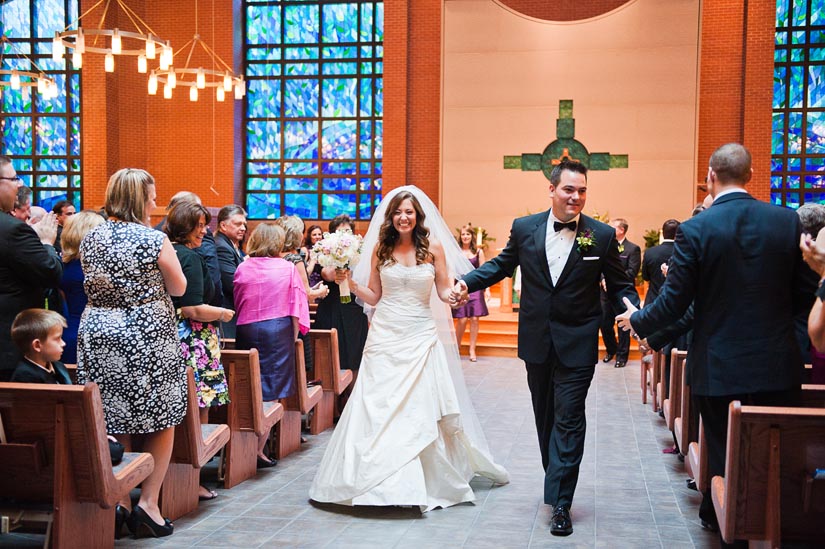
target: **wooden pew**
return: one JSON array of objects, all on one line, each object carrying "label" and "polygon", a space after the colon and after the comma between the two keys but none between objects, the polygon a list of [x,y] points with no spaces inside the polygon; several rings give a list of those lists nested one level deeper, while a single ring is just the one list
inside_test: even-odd
[{"label": "wooden pew", "polygon": [[296,394],[282,400],[285,409],[283,418],[279,424],[278,441],[276,452],[276,457],[280,459],[300,449],[302,415],[308,415],[321,401],[324,389],[320,386],[307,387],[306,373],[303,346],[302,340],[296,340],[295,345]]},{"label": "wooden pew", "polygon": [[198,500],[200,469],[217,453],[224,447],[230,438],[230,428],[224,424],[200,424],[197,392],[193,370],[187,367],[187,413],[182,423],[175,428],[175,437],[172,456],[160,493],[160,509],[163,516],[173,521],[198,508]]},{"label": "wooden pew", "polygon": [[731,543],[736,539],[754,540],[778,549],[783,541],[824,541],[825,535],[825,479],[814,480],[814,472],[825,467],[825,409],[742,406],[740,402],[735,401],[730,404],[725,477],[715,476],[712,481],[712,499],[719,522],[720,532],[726,542]]},{"label": "wooden pew", "polygon": [[353,372],[349,370],[341,370],[340,363],[337,328],[328,330],[312,329],[309,333],[315,359],[315,375],[320,379],[323,390],[323,395],[316,409],[311,426],[311,434],[317,434],[333,426],[335,417],[340,416],[339,398],[342,393],[353,381]]},{"label": "wooden pew", "polygon": [[647,405],[648,391],[652,395],[654,392],[654,388],[652,380],[652,375],[657,357],[658,351],[654,351],[652,355],[652,361],[650,362],[641,361],[641,366],[640,370],[641,374],[641,381],[642,403]]},{"label": "wooden pew", "polygon": [[229,441],[226,445],[222,469],[224,488],[230,488],[254,476],[257,471],[257,459],[258,437],[268,433],[284,417],[284,408],[280,402],[263,402],[261,386],[260,368],[257,349],[246,350],[230,350],[224,349],[221,353],[221,360],[227,377],[230,399],[230,404],[219,408],[226,408],[226,422],[229,426],[230,436]]},{"label": "wooden pew", "polygon": [[[679,386],[680,396],[679,410],[674,420],[673,430],[680,453],[684,456],[687,455],[690,443],[698,440],[697,430],[698,428],[696,424],[692,419],[693,412],[691,398],[690,388],[687,383],[687,352],[675,350],[676,354],[671,357],[671,381],[676,380]],[[679,370],[678,380],[674,373],[674,363],[678,361],[682,364],[677,367]]]},{"label": "wooden pew", "polygon": [[3,465],[3,473],[0,477],[0,497],[33,504],[48,504],[53,506],[53,523],[47,533],[53,548],[114,547],[114,507],[118,501],[152,472],[154,465],[153,457],[147,453],[125,453],[120,465],[112,467],[100,394],[96,384],[90,383],[83,386],[70,386],[12,383],[0,383],[0,417],[7,442],[0,444],[0,461]]},{"label": "wooden pew", "polygon": [[675,432],[675,423],[679,414],[682,412],[682,389],[683,370],[685,363],[686,351],[680,351],[675,348],[671,350],[671,367],[668,393],[662,407],[664,416],[668,429]]},{"label": "wooden pew", "polygon": [[653,411],[657,412],[661,411],[669,388],[665,386],[665,353],[657,353],[657,355],[654,359],[653,374],[653,378],[655,386],[653,401]]}]

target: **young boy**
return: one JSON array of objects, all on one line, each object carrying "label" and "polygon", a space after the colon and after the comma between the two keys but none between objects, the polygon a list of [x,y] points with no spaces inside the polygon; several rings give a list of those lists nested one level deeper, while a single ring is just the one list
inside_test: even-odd
[{"label": "young boy", "polygon": [[67,326],[65,319],[57,312],[44,309],[28,309],[19,313],[12,324],[11,335],[13,341],[23,356],[13,373],[10,381],[27,383],[72,384],[68,371],[60,360],[65,344],[62,338],[63,329]]}]

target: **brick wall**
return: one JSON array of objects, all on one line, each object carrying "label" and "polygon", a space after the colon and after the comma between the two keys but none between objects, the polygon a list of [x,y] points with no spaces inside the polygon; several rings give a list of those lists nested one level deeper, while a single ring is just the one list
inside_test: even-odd
[{"label": "brick wall", "polygon": [[497,0],[502,4],[522,14],[539,19],[550,21],[573,21],[591,18],[608,12],[628,2],[628,0],[559,0],[552,2],[545,0]]}]

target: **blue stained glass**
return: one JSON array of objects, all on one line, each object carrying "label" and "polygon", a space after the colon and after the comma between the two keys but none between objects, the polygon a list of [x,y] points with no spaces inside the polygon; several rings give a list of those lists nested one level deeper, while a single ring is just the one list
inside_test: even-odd
[{"label": "blue stained glass", "polygon": [[781,189],[782,187],[782,177],[780,176],[772,176],[771,179],[771,189]]},{"label": "blue stained glass", "polygon": [[[22,174],[19,172],[31,172],[33,169],[33,162],[32,158],[23,157],[14,159],[14,164],[18,172],[18,175],[22,177]],[[31,185],[27,183],[27,186],[31,186]]]},{"label": "blue stained glass", "polygon": [[786,62],[787,55],[787,51],[785,50],[776,50],[774,55],[775,59],[774,59],[776,63],[785,62]]},{"label": "blue stained glass", "polygon": [[783,171],[783,165],[784,167],[783,161],[781,157],[776,157],[778,158],[772,158],[771,161],[771,171],[772,173],[781,172]]},{"label": "blue stained glass", "polygon": [[22,88],[17,90],[13,90],[9,87],[4,87],[2,90],[2,113],[30,113],[32,108],[31,94],[26,95]]},{"label": "blue stained glass", "polygon": [[81,138],[80,127],[80,117],[76,116],[71,118],[70,137],[71,146],[70,144],[71,155],[76,156],[80,156],[80,142]]},{"label": "blue stained glass", "polygon": [[264,77],[280,76],[281,72],[281,66],[278,64],[268,63],[247,63],[247,77],[253,77],[257,76]]},{"label": "blue stained glass", "polygon": [[792,26],[805,26],[806,22],[807,10],[807,0],[793,0],[793,7]]},{"label": "blue stained glass", "polygon": [[284,185],[285,190],[290,191],[318,191],[318,180],[314,178],[285,178]]},{"label": "blue stained glass", "polygon": [[53,38],[55,31],[61,30],[66,26],[64,4],[63,0],[39,0],[31,3],[34,13],[36,28],[36,36],[42,38]]},{"label": "blue stained glass", "polygon": [[825,12],[825,2],[822,0],[812,0],[811,2],[810,25],[823,25],[823,12]]},{"label": "blue stained glass", "polygon": [[380,162],[376,162],[374,165],[375,174],[380,175],[382,174],[382,163]]},{"label": "blue stained glass", "polygon": [[65,74],[50,74],[49,76],[54,79],[60,93],[54,98],[48,100],[44,99],[38,94],[35,101],[37,110],[37,112],[46,113],[66,113],[66,87]]},{"label": "blue stained glass", "polygon": [[363,191],[367,191],[371,190],[371,180],[367,178],[364,178],[359,180],[359,190]]},{"label": "blue stained glass", "polygon": [[314,79],[291,79],[286,81],[284,101],[284,116],[287,118],[294,118],[301,117],[314,118],[318,116],[318,81]]},{"label": "blue stained glass", "polygon": [[791,52],[792,56],[791,57],[791,62],[800,62],[804,61],[805,53],[805,48],[794,48]]},{"label": "blue stained glass", "polygon": [[8,2],[0,3],[0,26],[2,26],[2,34],[10,38],[30,38],[31,16],[29,2],[26,0],[12,0]]},{"label": "blue stained glass", "polygon": [[361,57],[364,58],[372,58],[374,54],[374,50],[372,46],[362,46],[361,49]]},{"label": "blue stained glass", "polygon": [[[825,43],[825,30],[812,30],[809,34],[809,42],[812,44],[820,44]],[[825,2],[822,2],[824,9],[825,7]]]},{"label": "blue stained glass", "polygon": [[247,166],[247,173],[250,175],[271,175],[280,173],[281,165],[279,162],[265,162],[261,163],[251,162]]},{"label": "blue stained glass", "polygon": [[373,211],[372,206],[372,196],[368,194],[361,194],[359,198],[358,215],[358,219],[369,219],[371,216]]},{"label": "blue stained glass", "polygon": [[372,74],[373,70],[372,69],[372,63],[366,63],[366,62],[360,64],[362,74]]},{"label": "blue stained glass", "polygon": [[284,122],[284,158],[291,159],[311,159],[318,158],[318,125],[317,121],[294,121],[294,122]]},{"label": "blue stained glass", "polygon": [[359,39],[363,42],[368,42],[373,40],[374,5],[370,4],[361,4],[361,25]]},{"label": "blue stained glass", "polygon": [[322,57],[325,59],[356,59],[358,56],[358,49],[353,46],[336,46],[334,47],[324,47],[322,50]]},{"label": "blue stained glass", "polygon": [[790,208],[795,210],[799,208],[800,204],[799,193],[786,193],[786,206]]},{"label": "blue stained glass", "polygon": [[807,127],[806,154],[825,154],[825,112],[807,112]]},{"label": "blue stained glass", "polygon": [[787,43],[788,37],[788,33],[786,32],[776,32],[775,35],[775,44],[778,45],[786,45]]},{"label": "blue stained glass", "polygon": [[359,112],[360,116],[367,117],[373,116],[372,107],[373,103],[372,98],[372,80],[365,78],[360,80],[360,105]]},{"label": "blue stained glass", "polygon": [[775,26],[779,28],[788,26],[788,5],[786,1],[782,0],[777,2],[776,15],[776,22]]},{"label": "blue stained glass", "polygon": [[280,194],[247,193],[246,209],[250,218],[257,219],[274,219],[281,216],[281,198]]},{"label": "blue stained glass", "polygon": [[281,190],[281,180],[278,178],[249,178],[247,181],[247,188],[251,191],[276,191]]},{"label": "blue stained glass", "polygon": [[317,194],[297,194],[285,193],[285,213],[288,215],[297,215],[302,218],[311,219],[318,219],[318,198]]},{"label": "blue stained glass", "polygon": [[285,54],[284,59],[289,60],[314,60],[319,58],[319,48],[315,47],[293,47],[285,49]]},{"label": "blue stained glass", "polygon": [[357,85],[358,80],[354,78],[330,78],[323,81],[323,102],[322,115],[326,117],[353,117],[356,115]]},{"label": "blue stained glass", "polygon": [[797,172],[801,170],[801,158],[797,157],[793,157],[788,159],[788,168],[787,166],[788,171]]},{"label": "blue stained glass", "polygon": [[775,205],[781,206],[783,205],[782,200],[782,194],[780,193],[771,193],[771,203]]},{"label": "blue stained glass", "polygon": [[284,173],[290,175],[318,175],[318,164],[313,162],[287,162],[285,164]]},{"label": "blue stained glass", "polygon": [[809,204],[807,203],[825,204],[825,193],[819,192],[813,193],[804,193],[804,203]]},{"label": "blue stained glass", "polygon": [[787,188],[790,189],[799,189],[800,187],[800,177],[798,176],[788,176],[787,179]]},{"label": "blue stained glass", "polygon": [[805,189],[819,189],[825,187],[825,182],[822,175],[809,175],[805,177]]},{"label": "blue stained glass", "polygon": [[334,62],[328,62],[323,64],[323,68],[322,71],[324,75],[353,75],[357,74],[358,63]]},{"label": "blue stained glass", "polygon": [[64,174],[59,175],[51,174],[40,174],[37,179],[37,186],[40,188],[66,188],[68,185],[68,177]]},{"label": "blue stained glass", "polygon": [[69,91],[70,105],[70,112],[75,113],[80,113],[80,74],[75,73],[70,76],[70,87]]},{"label": "blue stained glass", "polygon": [[356,202],[357,196],[354,194],[322,194],[322,216],[325,218],[331,218],[341,214],[346,214],[353,218],[356,217]]},{"label": "blue stained glass", "polygon": [[22,57],[6,57],[3,61],[2,69],[11,70],[28,71],[32,71],[32,66],[30,62],[26,59]]},{"label": "blue stained glass", "polygon": [[284,42],[288,44],[317,43],[319,36],[319,6],[315,5],[286,5],[284,8],[284,18],[283,23],[285,31],[285,38]]},{"label": "blue stained glass", "polygon": [[247,158],[252,159],[266,159],[280,156],[280,123],[276,121],[247,121]]},{"label": "blue stained glass", "polygon": [[323,190],[328,191],[353,191],[357,190],[356,180],[352,178],[330,178],[323,180]]},{"label": "blue stained glass", "polygon": [[785,148],[784,113],[773,113],[772,134],[772,154],[783,154]]},{"label": "blue stained glass", "polygon": [[71,184],[72,188],[79,189],[81,186],[81,177],[79,176],[71,176]]},{"label": "blue stained glass", "polygon": [[814,171],[825,172],[825,157],[806,157],[806,171]]},{"label": "blue stained glass", "polygon": [[383,117],[383,78],[375,78],[375,96],[374,100],[375,106],[374,116],[379,117]]},{"label": "blue stained glass", "polygon": [[281,59],[280,49],[274,48],[249,48],[247,51],[247,59],[251,61],[276,61]]},{"label": "blue stained glass", "polygon": [[808,53],[809,61],[825,61],[825,48],[811,48]]},{"label": "blue stained glass", "polygon": [[377,74],[382,74],[383,72],[383,62],[376,62],[375,64],[375,68],[374,72]]},{"label": "blue stained glass", "polygon": [[32,123],[31,118],[11,116],[5,118],[2,126],[3,132],[3,154],[10,155],[31,156],[32,152]]},{"label": "blue stained glass", "polygon": [[808,68],[809,81],[808,82],[808,108],[818,108],[825,107],[825,65],[810,65]]},{"label": "blue stained glass", "polygon": [[67,191],[59,190],[48,190],[46,191],[39,191],[35,193],[36,199],[35,201],[38,206],[42,207],[48,211],[51,211],[54,205],[61,200],[66,200],[68,197]]},{"label": "blue stained glass", "polygon": [[358,40],[357,28],[358,20],[358,4],[329,4],[323,6],[323,42],[354,42]]},{"label": "blue stained glass", "polygon": [[43,159],[39,159],[37,163],[37,171],[47,171],[68,172],[68,161],[66,158],[58,159]]},{"label": "blue stained glass", "polygon": [[800,66],[792,66],[791,69],[789,93],[789,108],[802,108],[804,95],[803,93],[804,75],[804,67]]},{"label": "blue stained glass", "polygon": [[376,52],[375,57],[378,58],[383,58],[383,46],[381,45],[377,45],[375,50]]},{"label": "blue stained glass", "polygon": [[359,142],[359,153],[362,158],[372,158],[372,121],[360,121]]},{"label": "blue stained glass", "polygon": [[791,43],[795,45],[801,44],[805,44],[807,35],[805,31],[796,31],[791,33]]},{"label": "blue stained glass", "polygon": [[384,3],[382,2],[376,5],[375,20],[375,29],[374,40],[378,42],[383,42],[384,38]]},{"label": "blue stained glass", "polygon": [[339,174],[348,175],[356,173],[356,163],[352,162],[334,162],[330,163],[322,163],[322,173],[327,174]]},{"label": "blue stained glass", "polygon": [[371,164],[368,162],[361,162],[359,166],[359,173],[363,174],[367,174],[371,173]]},{"label": "blue stained glass", "polygon": [[314,76],[318,75],[319,69],[317,63],[287,63],[284,70],[286,76]]},{"label": "blue stained glass", "polygon": [[71,162],[71,170],[74,171],[80,171],[80,164],[79,160],[75,159],[74,158]]},{"label": "blue stained glass", "polygon": [[37,155],[67,155],[67,122],[65,118],[57,117],[39,117],[36,128],[37,142]]},{"label": "blue stained glass", "polygon": [[280,44],[281,26],[280,7],[276,6],[258,5],[249,5],[247,8],[247,44]]},{"label": "blue stained glass", "polygon": [[280,85],[280,81],[276,80],[248,79],[247,116],[250,118],[272,118],[280,116],[280,106],[281,102]]},{"label": "blue stained glass", "polygon": [[323,144],[323,158],[336,159],[350,159],[355,158],[356,128],[356,121],[325,121],[323,124],[322,136]]},{"label": "blue stained glass", "polygon": [[383,155],[383,120],[376,120],[375,125],[375,134],[374,159],[382,159]]}]

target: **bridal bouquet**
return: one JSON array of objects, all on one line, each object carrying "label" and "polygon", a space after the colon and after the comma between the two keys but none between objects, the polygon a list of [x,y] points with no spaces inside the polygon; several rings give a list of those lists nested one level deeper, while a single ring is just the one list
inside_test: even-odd
[{"label": "bridal bouquet", "polygon": [[[356,265],[360,259],[362,244],[362,237],[347,229],[339,229],[334,233],[325,232],[323,238],[314,245],[311,251],[311,256],[321,267],[333,267],[337,269],[350,269]],[[351,303],[350,291],[348,281],[344,280],[340,285],[340,303]]]}]

